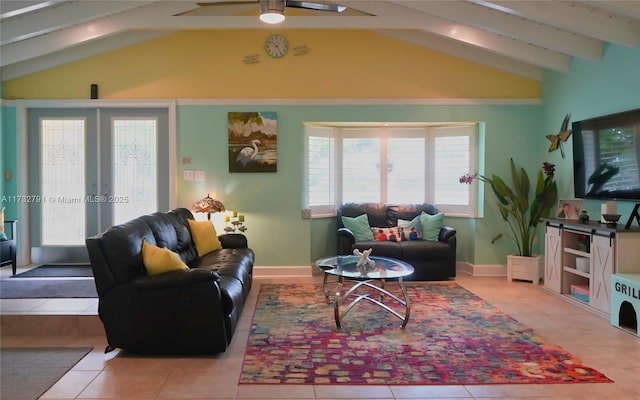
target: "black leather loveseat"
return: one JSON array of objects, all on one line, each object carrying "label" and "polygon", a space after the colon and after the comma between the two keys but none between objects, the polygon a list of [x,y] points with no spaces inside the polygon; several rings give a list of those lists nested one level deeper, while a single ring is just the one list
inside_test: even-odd
[{"label": "black leather loveseat", "polygon": [[380,241],[376,240],[356,241],[354,234],[343,225],[342,217],[356,217],[366,214],[371,228],[389,228],[398,226],[398,220],[410,221],[417,217],[423,212],[434,216],[438,213],[437,208],[432,204],[414,204],[390,205],[371,203],[349,203],[337,208],[337,239],[338,255],[349,255],[356,248],[361,251],[371,248],[374,256],[389,257],[409,262],[416,271],[405,279],[412,280],[445,280],[456,277],[456,231],[452,227],[442,226],[437,234],[437,240],[410,240],[406,237],[399,241]]},{"label": "black leather loveseat", "polygon": [[[107,351],[116,348],[143,354],[195,354],[216,353],[225,351],[232,338],[246,299],[251,288],[254,253],[248,248],[245,236],[238,234],[226,234],[218,236],[223,248],[198,257],[188,221],[194,217],[188,209],[179,209],[142,216],[126,223],[109,228],[104,233],[86,240],[99,298],[99,314],[104,326],[108,342]],[[141,252],[143,240],[155,246],[176,252],[189,268],[147,276]]]}]

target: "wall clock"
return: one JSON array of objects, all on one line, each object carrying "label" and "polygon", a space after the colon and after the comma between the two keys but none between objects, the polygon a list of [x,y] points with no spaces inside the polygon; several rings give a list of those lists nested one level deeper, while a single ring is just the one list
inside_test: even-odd
[{"label": "wall clock", "polygon": [[289,47],[287,38],[283,35],[279,34],[273,34],[268,37],[265,43],[265,50],[268,55],[275,58],[280,58],[286,55]]}]

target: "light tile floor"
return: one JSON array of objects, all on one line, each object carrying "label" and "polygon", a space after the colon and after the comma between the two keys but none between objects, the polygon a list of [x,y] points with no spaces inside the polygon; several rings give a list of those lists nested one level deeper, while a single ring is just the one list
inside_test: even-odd
[{"label": "light tile floor", "polygon": [[[604,399],[627,400],[640,400],[640,338],[611,326],[609,322],[547,293],[539,286],[524,282],[507,282],[504,277],[471,277],[460,274],[456,279],[458,283],[543,335],[552,343],[562,347],[588,365],[600,371],[616,382],[604,384],[424,386],[237,385],[259,285],[264,282],[319,282],[318,277],[300,278],[257,279],[229,350],[221,355],[196,357],[138,357],[114,352],[102,354],[107,342],[103,336],[1,337],[1,345],[6,347],[35,346],[95,346],[93,350],[48,391],[41,399],[282,399],[475,399],[600,400]],[[96,301],[79,301],[59,300],[2,300],[0,310],[4,313],[96,313]]]}]

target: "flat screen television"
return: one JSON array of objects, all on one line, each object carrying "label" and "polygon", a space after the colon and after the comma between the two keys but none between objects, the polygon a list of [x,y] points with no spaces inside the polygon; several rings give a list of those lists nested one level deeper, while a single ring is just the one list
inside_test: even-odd
[{"label": "flat screen television", "polygon": [[640,200],[640,109],[636,109],[619,113],[578,121],[572,123],[573,146],[574,182],[575,198],[627,200]]}]

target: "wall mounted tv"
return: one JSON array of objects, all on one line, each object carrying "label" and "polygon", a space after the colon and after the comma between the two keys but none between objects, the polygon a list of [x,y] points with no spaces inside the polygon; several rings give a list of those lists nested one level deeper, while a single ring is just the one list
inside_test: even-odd
[{"label": "wall mounted tv", "polygon": [[581,198],[631,200],[640,201],[640,109],[628,111],[579,121],[572,123],[574,169],[574,182],[575,198]]}]

